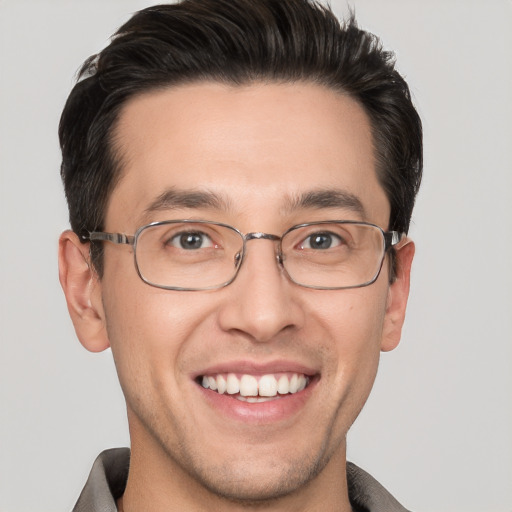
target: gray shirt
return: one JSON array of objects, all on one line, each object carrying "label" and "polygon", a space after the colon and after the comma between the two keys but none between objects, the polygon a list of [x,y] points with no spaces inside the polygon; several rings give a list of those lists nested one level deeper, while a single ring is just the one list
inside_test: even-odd
[{"label": "gray shirt", "polygon": [[[128,475],[130,456],[130,450],[126,447],[103,451],[95,461],[85,486],[72,512],[117,512],[116,501],[124,492]],[[370,475],[352,463],[347,463],[347,474],[348,488],[350,501],[355,511],[360,512],[408,512],[391,494]]]}]

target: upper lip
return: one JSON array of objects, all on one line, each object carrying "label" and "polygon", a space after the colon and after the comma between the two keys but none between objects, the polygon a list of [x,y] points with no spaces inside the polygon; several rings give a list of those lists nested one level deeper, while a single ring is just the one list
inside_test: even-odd
[{"label": "upper lip", "polygon": [[312,376],[320,372],[310,367],[298,362],[287,360],[276,360],[265,363],[245,360],[236,360],[232,361],[217,363],[204,368],[193,375],[194,378],[205,375],[210,375],[228,373],[237,373],[253,375],[262,375],[287,372],[301,374],[308,376]]}]

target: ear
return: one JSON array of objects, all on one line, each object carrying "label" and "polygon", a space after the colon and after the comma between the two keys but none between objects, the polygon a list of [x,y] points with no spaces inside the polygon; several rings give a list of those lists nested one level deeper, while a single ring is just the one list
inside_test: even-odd
[{"label": "ear", "polygon": [[397,273],[395,281],[389,286],[386,311],[381,346],[381,351],[390,351],[397,347],[400,341],[402,328],[404,322],[407,302],[409,294],[411,266],[415,251],[415,244],[408,238],[401,242],[396,250],[396,263]]},{"label": "ear", "polygon": [[67,230],[59,238],[59,277],[66,299],[69,313],[75,329],[77,336],[84,347],[93,352],[103,351],[110,346],[106,330],[106,324],[101,295],[101,283],[90,261],[89,250],[89,243],[82,243],[74,232]]}]

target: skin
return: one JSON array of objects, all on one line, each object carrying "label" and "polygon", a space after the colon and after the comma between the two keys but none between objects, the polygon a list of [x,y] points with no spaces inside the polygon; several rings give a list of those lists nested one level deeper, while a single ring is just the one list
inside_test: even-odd
[{"label": "skin", "polygon": [[[146,285],[135,272],[131,247],[105,243],[104,275],[100,281],[89,264],[88,247],[67,230],[60,239],[60,277],[78,337],[87,350],[99,351],[111,346],[127,405],[133,455],[126,492],[120,505],[125,511],[237,510],[350,511],[345,474],[346,433],[366,401],[375,378],[380,353],[397,347],[405,314],[414,244],[405,242],[398,251],[398,278],[390,285],[386,263],[376,283],[363,288],[344,290],[311,290],[292,284],[276,263],[274,242],[259,239],[248,243],[248,253],[236,281],[223,289],[201,292],[167,291]],[[124,108],[117,129],[123,172],[107,206],[105,231],[133,234],[144,223],[171,218],[198,218],[230,223],[245,233],[259,231],[280,235],[293,224],[324,219],[366,220],[388,229],[390,207],[376,176],[370,124],[362,108],[349,97],[314,84],[253,84],[235,87],[207,82],[171,88],[133,98]],[[193,380],[197,373],[214,366],[243,364],[268,365],[278,360],[302,365],[315,372],[315,382],[296,409],[277,417],[229,416],[206,400],[204,390]],[[148,206],[170,186],[177,190],[211,191],[227,200],[223,207],[177,208],[144,213]],[[290,208],[290,198],[317,189],[338,189],[356,196],[364,207],[364,216],[347,207]]]}]

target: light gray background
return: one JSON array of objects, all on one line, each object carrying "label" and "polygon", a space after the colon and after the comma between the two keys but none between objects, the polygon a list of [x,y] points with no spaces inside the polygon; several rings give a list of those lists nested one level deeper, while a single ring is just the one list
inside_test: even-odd
[{"label": "light gray background", "polygon": [[[512,512],[512,209],[510,201],[512,190],[512,2],[508,0],[354,0],[360,25],[380,35],[387,47],[397,51],[400,70],[408,79],[425,128],[425,177],[416,208],[412,234],[418,244],[408,316],[401,347],[384,356],[373,395],[349,436],[349,458],[368,469],[410,509],[427,512]],[[67,214],[59,179],[58,118],[80,63],[107,43],[108,37],[134,10],[150,5],[148,1],[0,0],[0,164],[1,178],[0,469],[0,512],[69,511],[77,498],[96,454],[104,448],[128,444],[124,407],[110,353],[88,354],[76,340],[57,279],[57,238],[67,226]],[[345,1],[332,1],[338,13],[346,12]]]}]

